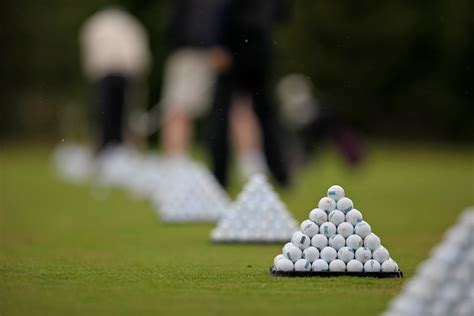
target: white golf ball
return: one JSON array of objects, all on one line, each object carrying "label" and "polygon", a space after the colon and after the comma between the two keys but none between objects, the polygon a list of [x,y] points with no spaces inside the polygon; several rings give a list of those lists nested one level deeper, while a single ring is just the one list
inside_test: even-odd
[{"label": "white golf ball", "polygon": [[277,265],[278,261],[285,258],[286,257],[282,254],[280,254],[275,257],[273,263],[275,264],[273,264],[276,269]]},{"label": "white golf ball", "polygon": [[333,223],[329,222],[324,222],[320,227],[320,233],[329,238],[334,235],[336,234],[336,227]]},{"label": "white golf ball", "polygon": [[286,258],[282,258],[284,259],[280,259],[277,263],[277,267],[276,265],[277,270],[286,272],[293,271],[294,267],[294,265],[292,261]]},{"label": "white golf ball", "polygon": [[376,235],[373,233],[371,233],[365,237],[364,240],[364,246],[368,248],[372,251],[380,247],[381,243],[380,238]]},{"label": "white golf ball", "polygon": [[372,255],[373,259],[374,259],[380,263],[382,263],[387,260],[389,259],[389,253],[387,249],[385,247],[381,246],[379,247],[373,251]]},{"label": "white golf ball", "polygon": [[334,210],[329,213],[328,218],[329,222],[331,222],[336,226],[337,226],[343,222],[344,222],[345,218],[345,217],[344,213],[338,210]]},{"label": "white golf ball", "polygon": [[344,272],[346,269],[346,265],[342,260],[336,259],[332,261],[331,261],[329,265],[329,270],[333,272]]},{"label": "white golf ball", "polygon": [[354,259],[355,254],[353,249],[348,247],[343,247],[338,250],[338,258],[346,263],[347,263],[353,259]]},{"label": "white golf ball", "polygon": [[344,189],[341,186],[337,185],[333,185],[328,189],[327,196],[337,202],[340,199],[345,195]]},{"label": "white golf ball", "polygon": [[300,248],[292,244],[284,247],[287,248],[283,250],[287,252],[282,253],[284,254],[286,258],[290,259],[292,262],[296,262],[298,260],[302,258],[302,252]]},{"label": "white golf ball", "polygon": [[297,271],[303,272],[306,271],[310,271],[312,266],[310,262],[308,260],[304,259],[299,259],[294,265],[294,270]]},{"label": "white golf ball", "polygon": [[364,267],[364,271],[367,272],[380,272],[381,267],[379,262],[375,260],[372,259],[365,262]]},{"label": "white golf ball", "polygon": [[319,225],[324,224],[322,223],[327,222],[327,214],[324,210],[317,208],[316,208],[312,210],[309,215],[309,219]]},{"label": "white golf ball", "polygon": [[316,234],[318,235],[313,236],[311,240],[311,245],[316,248],[320,250],[321,250],[328,245],[328,238],[325,236],[321,234]]},{"label": "white golf ball", "polygon": [[355,255],[356,260],[361,261],[359,262],[365,263],[372,258],[372,253],[369,248],[363,247],[361,247],[356,250]]},{"label": "white golf ball", "polygon": [[351,199],[344,197],[337,202],[337,209],[343,212],[346,214],[351,210],[353,209],[353,203]]},{"label": "white golf ball", "polygon": [[364,268],[364,266],[360,261],[356,260],[352,259],[354,260],[350,260],[347,264],[347,271],[350,272],[362,272]]},{"label": "white golf ball", "polygon": [[317,224],[310,220],[306,220],[301,223],[300,228],[301,232],[311,238],[319,232],[319,228]]},{"label": "white golf ball", "polygon": [[341,235],[345,238],[347,238],[353,234],[354,230],[354,229],[353,225],[348,222],[343,222],[339,224],[337,228],[337,233]]},{"label": "white golf ball", "polygon": [[321,259],[318,259],[314,261],[312,265],[312,271],[320,272],[323,271],[328,271],[329,267],[327,262],[325,260]]},{"label": "white golf ball", "polygon": [[346,246],[347,246],[353,249],[354,251],[363,246],[363,242],[362,238],[359,235],[353,234],[346,238]]},{"label": "white golf ball", "polygon": [[371,229],[370,225],[366,222],[364,221],[360,221],[362,222],[357,223],[355,227],[355,233],[361,237],[364,238],[367,236],[371,233]]},{"label": "white golf ball", "polygon": [[350,223],[354,226],[363,220],[363,216],[362,216],[361,212],[356,209],[351,209],[346,215],[346,221]]},{"label": "white golf ball", "polygon": [[381,266],[381,270],[384,272],[397,272],[398,270],[398,265],[393,259],[389,258],[389,259],[383,262]]},{"label": "white golf ball", "polygon": [[291,242],[296,246],[302,250],[310,246],[311,238],[308,236],[299,231],[297,231],[292,235]]},{"label": "white golf ball", "polygon": [[336,203],[332,198],[326,197],[322,197],[324,198],[321,198],[318,204],[318,208],[325,211],[327,214],[336,208]]},{"label": "white golf ball", "polygon": [[345,246],[345,238],[341,235],[337,234],[332,236],[329,238],[329,246],[333,247],[336,251]]},{"label": "white golf ball", "polygon": [[307,248],[303,251],[303,257],[312,263],[313,262],[319,258],[319,250],[315,247],[312,246]]},{"label": "white golf ball", "polygon": [[337,258],[337,253],[335,249],[331,247],[324,247],[320,252],[320,258],[324,260],[329,263],[330,262]]}]

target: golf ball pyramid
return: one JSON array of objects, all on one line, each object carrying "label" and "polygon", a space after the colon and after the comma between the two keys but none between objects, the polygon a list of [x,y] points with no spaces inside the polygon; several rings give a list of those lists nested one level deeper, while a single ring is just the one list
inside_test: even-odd
[{"label": "golf ball pyramid", "polygon": [[[291,239],[293,232],[298,229],[297,223],[274,191],[264,175],[254,175],[245,186],[243,190],[238,196],[236,201],[219,221],[217,226],[211,233],[211,241],[216,242],[229,242],[244,243],[248,242],[263,243],[283,242]],[[310,245],[310,237],[306,237],[307,239],[298,241],[302,243],[291,252],[296,256],[300,259],[302,255],[302,250]],[[308,234],[316,234],[319,226],[310,224],[302,227]]]},{"label": "golf ball pyramid", "polygon": [[[453,225],[445,234],[443,241],[433,249],[428,260],[420,264],[414,276],[404,286],[400,295],[392,300],[387,311],[382,316],[421,315],[474,315],[474,208],[470,208],[461,215],[457,224]],[[387,261],[382,264],[382,269],[393,269],[394,262]]]},{"label": "golf ball pyramid", "polygon": [[345,196],[345,191],[341,186],[333,185],[328,190],[327,196],[320,199],[317,207],[309,212],[309,218],[301,223],[299,231],[294,232],[285,241],[290,240],[282,249],[282,254],[277,255],[274,259],[272,271],[291,272],[335,272],[342,273],[353,272],[362,273],[399,272],[398,265],[390,256],[388,251],[381,243],[380,237],[373,233],[370,225],[364,220],[361,212],[355,208],[352,200]]}]

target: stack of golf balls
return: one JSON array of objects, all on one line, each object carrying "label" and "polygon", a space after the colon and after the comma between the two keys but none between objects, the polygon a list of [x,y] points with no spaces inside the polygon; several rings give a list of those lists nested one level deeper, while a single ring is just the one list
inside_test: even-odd
[{"label": "stack of golf balls", "polygon": [[215,242],[280,242],[288,240],[297,228],[297,223],[274,191],[264,175],[254,175],[245,186],[243,190],[238,196],[236,201],[226,213],[219,222],[217,227],[211,233],[211,240]]},{"label": "stack of golf balls", "polygon": [[64,143],[58,146],[54,149],[52,160],[58,176],[67,181],[75,183],[83,183],[89,180],[89,178],[93,172],[93,154],[87,147],[79,144],[69,143]]},{"label": "stack of golf balls", "polygon": [[474,207],[464,212],[457,223],[447,231],[442,242],[432,250],[430,258],[419,266],[414,277],[405,284],[401,294],[392,301],[384,316],[413,315],[474,315]]},{"label": "stack of golf balls", "polygon": [[155,189],[152,196],[152,200],[155,205],[162,220],[166,222],[214,222],[218,220],[226,209],[228,209],[230,202],[225,192],[207,168],[196,162],[184,158],[182,159],[171,159],[162,166],[160,175],[162,176],[161,181],[157,181]]},{"label": "stack of golf balls", "polygon": [[309,218],[301,223],[300,230],[292,234],[291,241],[284,245],[281,254],[276,256],[274,260],[274,269],[285,272],[296,271],[300,272],[315,271],[320,272],[324,271],[343,272],[398,272],[398,264],[390,258],[388,250],[381,245],[380,238],[372,232],[370,225],[364,221],[361,212],[354,208],[353,202],[345,196],[342,186],[334,185],[328,189],[327,196],[320,199],[318,206],[310,212]]}]

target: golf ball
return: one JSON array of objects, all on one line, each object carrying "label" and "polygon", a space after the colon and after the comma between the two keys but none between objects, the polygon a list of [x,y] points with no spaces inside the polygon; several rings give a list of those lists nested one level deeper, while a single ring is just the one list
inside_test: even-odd
[{"label": "golf ball", "polygon": [[345,238],[347,238],[353,234],[354,230],[354,229],[353,225],[348,222],[343,222],[339,224],[337,228],[337,233],[341,235]]},{"label": "golf ball", "polygon": [[356,260],[352,259],[354,260],[350,260],[347,264],[347,271],[350,272],[362,272],[364,268],[364,266],[360,261]]},{"label": "golf ball", "polygon": [[276,265],[277,270],[286,272],[293,271],[294,266],[293,263],[293,262],[286,258],[285,258],[278,260],[277,267]]},{"label": "golf ball", "polygon": [[328,189],[327,196],[337,202],[337,201],[343,197],[344,197],[344,190],[341,186],[337,185],[333,185]]},{"label": "golf ball", "polygon": [[389,259],[389,253],[387,249],[385,247],[381,246],[379,247],[373,251],[372,255],[373,259],[374,259],[380,263],[382,263],[387,260]]},{"label": "golf ball", "polygon": [[306,220],[301,223],[300,228],[301,232],[311,238],[319,232],[319,228],[317,224],[310,220]]},{"label": "golf ball", "polygon": [[398,265],[395,261],[390,258],[389,259],[383,262],[381,266],[381,270],[384,272],[397,272],[398,270]]},{"label": "golf ball", "polygon": [[343,222],[344,222],[345,218],[345,217],[344,213],[338,210],[334,210],[329,213],[328,218],[329,222],[333,223],[336,227],[337,226]]},{"label": "golf ball", "polygon": [[315,247],[312,246],[307,248],[303,251],[303,257],[312,263],[313,262],[317,259],[319,258],[319,250]]},{"label": "golf ball", "polygon": [[345,238],[341,235],[337,234],[332,236],[329,238],[329,246],[333,247],[336,251],[345,246]]},{"label": "golf ball", "polygon": [[336,259],[332,261],[331,261],[329,265],[329,270],[333,272],[344,272],[346,269],[346,265],[342,260]]},{"label": "golf ball", "polygon": [[322,249],[328,245],[328,238],[325,236],[321,234],[316,234],[318,235],[313,236],[311,240],[311,245],[316,248],[320,250]]},{"label": "golf ball", "polygon": [[286,257],[287,258],[291,260],[292,262],[296,262],[298,260],[302,258],[302,253],[301,249],[296,246],[292,244],[284,247],[286,247],[286,252],[283,253]]},{"label": "golf ball", "polygon": [[320,233],[329,238],[334,235],[336,234],[336,227],[333,223],[329,222],[324,222],[320,227]]},{"label": "golf ball", "polygon": [[345,213],[346,215],[353,207],[353,203],[351,199],[344,197],[337,202],[337,209]]},{"label": "golf ball", "polygon": [[347,246],[353,249],[354,251],[363,246],[363,242],[362,238],[359,235],[353,234],[346,238],[346,246]]},{"label": "golf ball", "polygon": [[337,258],[337,253],[335,249],[331,247],[326,247],[322,249],[320,253],[320,258],[324,260],[329,263],[330,262]]},{"label": "golf ball", "polygon": [[294,269],[295,271],[299,271],[303,272],[306,271],[310,271],[312,266],[310,262],[308,260],[304,259],[299,259],[294,265]]},{"label": "golf ball", "polygon": [[274,267],[278,267],[277,266],[278,261],[285,258],[285,256],[281,254],[277,255],[274,259],[273,264],[274,262]]},{"label": "golf ball", "polygon": [[318,208],[324,210],[327,214],[336,208],[336,203],[332,198],[326,197],[322,197],[324,198],[321,198],[318,204]]},{"label": "golf ball", "polygon": [[363,216],[362,216],[361,212],[356,209],[351,209],[346,215],[346,221],[350,223],[354,226],[363,220]]},{"label": "golf ball", "polygon": [[309,247],[311,241],[310,237],[306,235],[299,231],[296,231],[292,236],[291,240],[292,244],[296,246],[302,250],[308,247]]},{"label": "golf ball", "polygon": [[312,210],[309,215],[309,219],[319,225],[324,224],[322,223],[327,222],[327,214],[324,210],[317,208],[316,208]]},{"label": "golf ball", "polygon": [[357,223],[355,227],[355,233],[361,237],[364,238],[367,236],[371,233],[371,229],[370,225],[366,222],[364,221],[360,221],[362,222]]},{"label": "golf ball", "polygon": [[381,267],[379,262],[375,260],[371,259],[373,260],[368,260],[364,265],[364,271],[367,272],[380,272]]},{"label": "golf ball", "polygon": [[346,263],[354,259],[354,250],[351,248],[347,247],[343,247],[338,250],[338,258]]},{"label": "golf ball", "polygon": [[373,233],[371,233],[365,237],[364,240],[364,246],[368,248],[372,251],[380,247],[381,243],[380,238],[376,235]]},{"label": "golf ball", "polygon": [[320,272],[321,271],[328,271],[329,267],[327,262],[325,260],[321,259],[318,259],[314,261],[312,265],[312,271]]},{"label": "golf ball", "polygon": [[372,258],[372,253],[369,248],[363,247],[361,247],[356,250],[355,255],[356,260],[361,261],[359,262],[365,263]]}]

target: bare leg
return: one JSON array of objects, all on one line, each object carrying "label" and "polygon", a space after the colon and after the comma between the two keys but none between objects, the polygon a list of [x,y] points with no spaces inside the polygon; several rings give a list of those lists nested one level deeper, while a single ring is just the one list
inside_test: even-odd
[{"label": "bare leg", "polygon": [[167,118],[162,127],[161,140],[162,145],[166,154],[171,155],[186,155],[189,149],[192,137],[192,130],[191,121],[188,115],[183,112],[176,112],[168,114]]}]

